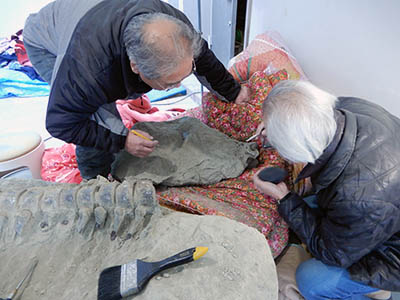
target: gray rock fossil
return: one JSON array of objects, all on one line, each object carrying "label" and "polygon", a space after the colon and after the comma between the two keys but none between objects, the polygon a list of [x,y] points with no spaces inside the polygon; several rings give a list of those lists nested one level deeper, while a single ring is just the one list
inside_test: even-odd
[{"label": "gray rock fossil", "polygon": [[143,292],[133,298],[146,300],[237,299],[278,299],[278,289],[275,265],[264,236],[256,230],[245,225],[223,217],[211,216],[198,216],[175,212],[159,207],[152,182],[146,180],[117,182],[110,183],[102,177],[79,185],[61,184],[30,180],[0,180],[0,279],[0,297],[8,294],[23,276],[31,258],[38,257],[39,264],[19,299],[96,299],[98,277],[102,269],[110,266],[121,265],[137,258],[152,261],[159,260],[194,246],[209,246],[209,252],[197,261],[165,271],[159,276],[151,280]]},{"label": "gray rock fossil", "polygon": [[113,172],[118,178],[123,179],[130,177],[136,179],[147,179],[152,180],[154,184],[162,184],[168,186],[177,186],[195,184],[214,184],[224,179],[238,177],[250,164],[254,162],[259,154],[255,143],[245,143],[232,139],[215,129],[210,128],[195,118],[184,117],[176,120],[164,122],[140,122],[135,124],[134,128],[142,130],[152,135],[159,143],[155,150],[147,157],[139,158],[131,155],[125,151],[121,151],[118,155],[115,163]]}]

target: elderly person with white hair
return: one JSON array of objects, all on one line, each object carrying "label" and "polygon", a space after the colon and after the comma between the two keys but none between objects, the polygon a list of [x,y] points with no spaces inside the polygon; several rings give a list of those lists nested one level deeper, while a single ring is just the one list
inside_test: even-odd
[{"label": "elderly person with white hair", "polygon": [[44,7],[36,14],[30,15],[26,22],[24,30],[24,43],[33,66],[44,79],[52,85],[47,111],[46,126],[51,135],[67,142],[78,145],[76,151],[79,169],[83,178],[88,179],[101,175],[107,176],[115,153],[123,149],[136,156],[143,157],[151,153],[157,144],[148,133],[141,132],[148,140],[138,137],[125,128],[117,111],[114,102],[119,99],[136,98],[152,89],[163,90],[178,86],[183,79],[194,73],[203,84],[226,100],[241,104],[248,101],[249,91],[237,83],[200,37],[184,14],[168,4],[158,0],[57,0]]},{"label": "elderly person with white hair", "polygon": [[367,299],[380,289],[388,291],[400,291],[400,120],[379,106],[365,100],[349,97],[336,97],[316,87],[309,82],[297,81],[283,81],[275,86],[263,104],[263,120],[265,128],[263,132],[270,146],[274,147],[287,160],[306,164],[296,179],[311,178],[312,188],[307,197],[289,191],[284,181],[278,184],[259,180],[258,176],[254,176],[254,183],[260,191],[276,199],[279,213],[306,246],[312,255],[312,259],[304,262],[297,268],[296,279],[299,290],[306,299]]}]

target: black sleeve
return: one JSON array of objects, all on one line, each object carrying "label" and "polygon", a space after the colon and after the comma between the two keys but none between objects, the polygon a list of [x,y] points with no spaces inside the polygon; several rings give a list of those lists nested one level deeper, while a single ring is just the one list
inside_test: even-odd
[{"label": "black sleeve", "polygon": [[[360,199],[343,199],[340,195],[330,201],[329,207],[325,210],[324,214],[316,214],[305,202],[303,198],[294,193],[290,193],[282,199],[278,209],[280,214],[298,236],[307,246],[312,255],[326,264],[346,268],[350,266],[372,251],[378,245],[389,238],[393,233],[390,229],[390,222],[384,221],[393,218],[393,208],[384,204],[384,201],[363,201],[360,206]],[[382,225],[387,223],[387,227]]]},{"label": "black sleeve", "polygon": [[87,68],[76,60],[71,58],[66,55],[63,60],[52,86],[47,110],[46,123],[46,127],[51,135],[66,142],[84,146],[97,148],[112,153],[117,152],[124,148],[126,136],[120,135],[113,133],[108,129],[91,120],[90,116],[97,111],[99,107],[108,102],[107,94],[94,75],[92,76]]},{"label": "black sleeve", "polygon": [[223,64],[219,61],[215,55],[208,47],[207,41],[203,40],[202,50],[198,58],[195,60],[197,72],[197,75],[205,76],[208,82],[214,90],[231,102],[235,100],[238,95],[240,91],[240,85],[226,69]]}]

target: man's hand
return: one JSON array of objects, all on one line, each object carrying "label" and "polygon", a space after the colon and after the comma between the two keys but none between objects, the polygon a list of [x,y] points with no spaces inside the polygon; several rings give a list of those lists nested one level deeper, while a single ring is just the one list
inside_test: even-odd
[{"label": "man's hand", "polygon": [[150,154],[158,143],[158,141],[154,141],[152,136],[145,132],[144,131],[136,130],[138,132],[144,136],[145,136],[153,141],[150,141],[149,141],[130,132],[129,133],[126,139],[125,146],[125,150],[131,154],[138,157],[144,157]]},{"label": "man's hand", "polygon": [[258,177],[258,174],[261,170],[254,175],[253,180],[255,186],[260,192],[278,200],[280,200],[286,196],[289,192],[288,188],[284,182],[280,182],[279,184],[275,184],[271,182],[263,181]]},{"label": "man's hand", "polygon": [[239,93],[235,100],[235,104],[237,104],[241,105],[247,103],[250,99],[250,90],[247,86],[243,85],[242,85]]}]

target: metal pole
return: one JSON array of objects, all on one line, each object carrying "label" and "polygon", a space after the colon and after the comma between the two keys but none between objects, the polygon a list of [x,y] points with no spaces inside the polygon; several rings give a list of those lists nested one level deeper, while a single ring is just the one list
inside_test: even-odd
[{"label": "metal pole", "polygon": [[249,42],[249,37],[251,20],[252,10],[253,5],[253,1],[251,0],[247,0],[246,14],[245,25],[244,43],[243,48],[244,49],[248,46]]},{"label": "metal pole", "polygon": [[[197,1],[198,13],[198,27],[199,33],[202,35],[203,34],[202,31],[201,12],[201,0],[199,0]],[[199,83],[201,84],[201,97],[200,95],[201,99],[199,100],[202,100],[203,90],[203,84]]]},{"label": "metal pole", "polygon": [[198,11],[198,25],[199,31],[202,35],[202,28],[201,13],[201,0],[199,0],[197,1]]}]

